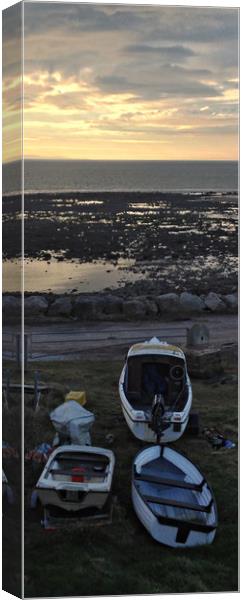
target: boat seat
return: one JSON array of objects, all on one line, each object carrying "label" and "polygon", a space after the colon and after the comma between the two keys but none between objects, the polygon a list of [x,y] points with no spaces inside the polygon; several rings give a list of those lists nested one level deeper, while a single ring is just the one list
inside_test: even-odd
[{"label": "boat seat", "polygon": [[[53,474],[68,475],[72,475],[72,470],[70,469],[54,468],[56,469],[50,469],[50,473]],[[96,472],[96,475],[103,475],[104,477],[105,472],[105,468],[102,468],[104,469],[100,471],[96,471],[96,470],[93,472],[93,467],[92,470],[90,468],[90,473],[92,473]],[[88,472],[86,471],[85,473],[87,474]]]},{"label": "boat seat", "polygon": [[157,496],[153,496],[145,494],[143,494],[143,497],[146,502],[158,504],[167,506],[171,506],[177,508],[186,509],[201,512],[209,513],[211,509],[213,503],[213,499],[212,497],[208,505],[201,505],[197,503],[195,504],[186,502],[182,502],[177,500],[170,499],[160,498]]},{"label": "boat seat", "polygon": [[157,477],[153,475],[147,474],[143,474],[141,475],[135,474],[135,479],[138,481],[146,482],[175,487],[201,492],[203,488],[204,482],[205,484],[205,479],[204,479],[198,484],[181,480]]},{"label": "boat seat", "polygon": [[108,458],[105,456],[100,455],[96,455],[91,453],[91,455],[83,455],[83,456],[68,454],[70,455],[61,455],[57,456],[57,461],[67,461],[71,462],[75,461],[82,462],[82,464],[86,462],[90,462],[97,463],[97,462],[106,464],[107,465],[109,462]]},{"label": "boat seat", "polygon": [[206,523],[201,523],[189,521],[187,522],[180,519],[171,518],[166,516],[156,515],[157,519],[160,524],[178,528],[176,538],[176,542],[181,543],[185,543],[190,531],[194,531],[208,534],[214,531],[217,526],[217,521],[213,524],[209,525]]}]

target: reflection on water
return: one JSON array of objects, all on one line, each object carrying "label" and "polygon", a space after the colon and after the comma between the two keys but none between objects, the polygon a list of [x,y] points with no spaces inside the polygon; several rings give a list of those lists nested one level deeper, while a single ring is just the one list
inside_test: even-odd
[{"label": "reflection on water", "polygon": [[8,292],[21,291],[22,287],[22,266],[23,264],[21,258],[10,261],[3,261],[2,266],[2,292]]},{"label": "reflection on water", "polygon": [[154,211],[158,211],[159,209],[159,204],[161,205],[161,209],[162,208],[166,207],[166,202],[164,201],[162,201],[157,204],[151,203],[150,204],[145,202],[136,202],[138,203],[131,202],[129,205],[131,209],[139,209],[144,210],[144,212]]},{"label": "reflection on water", "polygon": [[[178,286],[185,284],[190,274],[190,263],[191,265],[191,275],[197,280],[202,279],[205,272],[214,277],[218,274],[225,280],[232,276],[237,270],[238,258],[230,255],[226,264],[221,265],[220,257],[214,255],[202,256],[191,260],[186,260],[176,256],[175,260],[166,253],[165,258],[152,261],[146,260],[125,260],[122,256],[113,262],[103,261],[96,261],[81,263],[77,260],[67,261],[65,257],[65,251],[61,251],[48,261],[27,258],[25,261],[24,270],[25,291],[30,292],[79,293],[96,292],[110,288],[114,288],[146,279],[154,281],[161,280],[170,285],[178,273]],[[3,291],[8,292],[20,291],[20,266],[18,262],[8,260],[3,263],[3,276],[4,286]]]},{"label": "reflection on water", "polygon": [[[34,259],[25,259],[24,272],[25,291],[30,292],[46,292],[50,291],[59,293],[72,292],[94,292],[99,291],[108,287],[113,288],[124,284],[127,282],[134,282],[138,280],[142,277],[141,273],[136,273],[126,270],[134,265],[134,261],[119,259],[116,266],[110,262],[102,261],[87,263],[80,263],[76,261],[63,261],[59,262],[59,256],[56,254],[57,260],[52,260],[47,262]],[[19,265],[14,261],[5,261],[3,264],[4,292],[13,292],[20,291],[20,280],[17,276],[19,273]]]}]

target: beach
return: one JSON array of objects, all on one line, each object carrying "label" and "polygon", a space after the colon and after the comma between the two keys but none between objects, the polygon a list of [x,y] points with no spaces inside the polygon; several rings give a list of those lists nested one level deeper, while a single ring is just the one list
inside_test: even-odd
[{"label": "beach", "polygon": [[[221,294],[233,293],[237,288],[238,256],[238,198],[237,193],[223,192],[115,192],[58,192],[26,193],[24,207],[25,229],[25,291],[30,292],[77,293],[107,291],[115,292],[120,288],[120,294],[161,293],[190,291],[199,294],[205,294],[211,290]],[[19,199],[17,195],[5,195],[3,201],[4,292],[16,292],[12,275],[20,249],[18,240],[19,224]]]}]

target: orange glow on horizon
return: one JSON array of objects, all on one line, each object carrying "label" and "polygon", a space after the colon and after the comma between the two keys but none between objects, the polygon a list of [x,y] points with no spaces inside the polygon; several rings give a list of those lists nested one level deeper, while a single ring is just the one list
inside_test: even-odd
[{"label": "orange glow on horizon", "polygon": [[[224,128],[233,124],[233,115],[216,113],[217,98],[207,99],[209,105],[195,109],[191,115],[185,109],[190,106],[190,98],[187,103],[174,101],[174,105],[168,100],[163,99],[151,101],[145,101],[127,93],[110,94],[103,93],[86,79],[76,81],[70,77],[63,79],[60,73],[54,73],[51,82],[48,72],[24,76],[24,95],[25,99],[24,118],[24,140],[25,158],[62,159],[113,159],[164,160],[168,159],[183,160],[236,160],[238,156],[237,138],[233,131],[224,134]],[[237,97],[232,87],[224,93],[223,104],[237,102]],[[192,99],[195,108],[196,99]]]},{"label": "orange glow on horizon", "polygon": [[[145,160],[237,160],[239,151],[239,67],[238,62],[239,10],[206,7],[194,8],[190,7],[89,4],[66,2],[31,2],[25,0],[24,21],[22,25],[19,7],[5,12],[3,32],[3,162],[9,162],[20,158],[23,144],[24,158],[48,159]],[[23,32],[23,74],[21,70],[22,28]]]}]

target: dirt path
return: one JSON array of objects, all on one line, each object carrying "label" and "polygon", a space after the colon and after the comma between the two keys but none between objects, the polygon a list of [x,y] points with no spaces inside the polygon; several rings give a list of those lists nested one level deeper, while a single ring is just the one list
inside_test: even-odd
[{"label": "dirt path", "polygon": [[[227,343],[237,342],[238,336],[238,319],[236,315],[210,315],[177,321],[119,322],[103,322],[83,323],[73,322],[54,324],[44,324],[37,326],[26,326],[25,332],[28,336],[28,360],[68,359],[81,357],[94,360],[112,357],[116,358],[126,351],[131,344],[156,336],[163,340],[185,346],[186,342],[186,332],[195,322],[203,323],[208,327],[210,334],[210,345],[215,346]],[[15,353],[16,337],[16,327],[8,327],[3,332],[3,353],[6,358]]]}]

